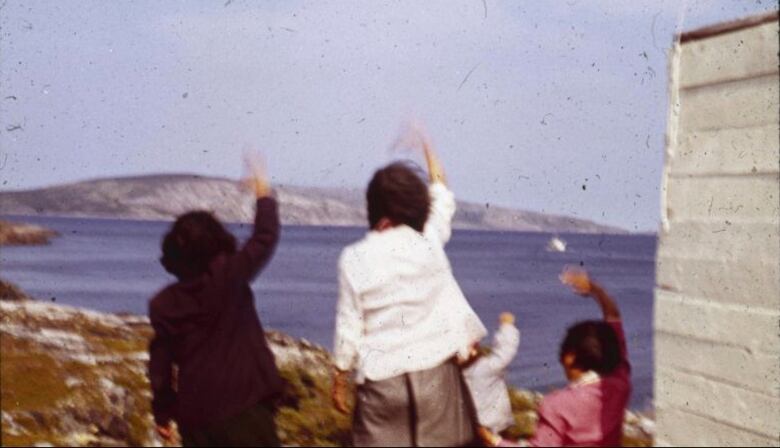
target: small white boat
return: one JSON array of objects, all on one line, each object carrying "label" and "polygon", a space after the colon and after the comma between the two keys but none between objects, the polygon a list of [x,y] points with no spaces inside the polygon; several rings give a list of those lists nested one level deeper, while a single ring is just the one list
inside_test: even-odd
[{"label": "small white boat", "polygon": [[548,242],[546,250],[549,252],[566,252],[567,245],[565,241],[558,237],[553,237]]}]

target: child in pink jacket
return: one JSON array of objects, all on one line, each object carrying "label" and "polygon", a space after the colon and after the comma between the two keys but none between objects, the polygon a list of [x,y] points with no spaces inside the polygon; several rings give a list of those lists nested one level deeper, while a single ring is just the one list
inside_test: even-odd
[{"label": "child in pink jacket", "polygon": [[570,286],[578,294],[593,298],[602,309],[603,321],[583,321],[569,328],[560,348],[560,359],[569,383],[567,387],[547,395],[540,404],[538,425],[534,437],[520,445],[483,431],[481,437],[491,446],[617,446],[621,444],[623,419],[631,392],[630,367],[619,309],[612,299],[601,286],[591,280],[585,271],[567,270],[561,276],[561,281]]}]

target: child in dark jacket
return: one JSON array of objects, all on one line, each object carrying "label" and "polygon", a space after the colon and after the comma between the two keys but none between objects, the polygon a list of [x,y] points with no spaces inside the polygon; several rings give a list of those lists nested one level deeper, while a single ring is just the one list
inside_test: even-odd
[{"label": "child in dark jacket", "polygon": [[173,437],[171,422],[176,420],[185,446],[278,446],[271,403],[281,390],[282,383],[255,308],[250,283],[271,258],[279,237],[279,220],[276,201],[270,195],[270,188],[263,173],[256,169],[250,181],[257,199],[254,231],[243,247],[237,250],[235,238],[208,212],[190,212],[179,217],[163,240],[161,264],[179,280],[166,287],[149,302],[149,314],[154,333],[149,349],[150,355],[149,374],[153,395],[152,406],[158,432],[166,441]]}]

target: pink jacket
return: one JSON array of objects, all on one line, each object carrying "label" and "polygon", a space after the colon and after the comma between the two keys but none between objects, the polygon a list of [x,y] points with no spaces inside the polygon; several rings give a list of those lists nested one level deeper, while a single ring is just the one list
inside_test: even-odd
[{"label": "pink jacket", "polygon": [[608,322],[614,329],[618,337],[621,348],[621,362],[616,370],[608,376],[600,377],[594,373],[587,375],[585,380],[570,385],[545,397],[540,406],[538,427],[534,437],[529,442],[531,446],[621,446],[622,428],[625,411],[631,393],[630,368],[622,324],[618,321]]}]

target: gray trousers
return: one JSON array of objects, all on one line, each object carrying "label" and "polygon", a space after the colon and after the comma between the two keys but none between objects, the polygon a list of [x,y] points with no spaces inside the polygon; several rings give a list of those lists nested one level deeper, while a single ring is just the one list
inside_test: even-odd
[{"label": "gray trousers", "polygon": [[352,432],[354,446],[462,446],[475,441],[475,415],[474,408],[459,367],[452,362],[446,362],[435,368],[401,375],[381,381],[368,381],[357,387],[357,397]]}]

